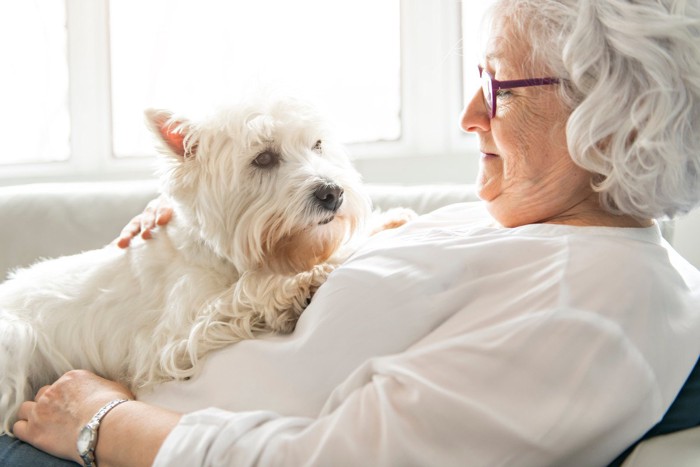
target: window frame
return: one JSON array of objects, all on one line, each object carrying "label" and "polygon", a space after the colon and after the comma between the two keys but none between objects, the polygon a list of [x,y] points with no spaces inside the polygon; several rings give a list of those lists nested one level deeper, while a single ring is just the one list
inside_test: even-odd
[{"label": "window frame", "polygon": [[[348,148],[356,166],[367,182],[416,184],[450,182],[471,183],[476,175],[478,155],[474,137],[459,130],[459,115],[465,98],[462,88],[461,11],[462,3],[451,0],[428,2],[421,0],[400,0],[401,132],[399,140],[349,144]],[[69,181],[86,181],[153,178],[154,157],[117,158],[113,156],[112,141],[109,36],[109,0],[66,0],[66,7],[69,83],[69,112],[71,120],[70,155],[68,161],[6,165],[0,171],[0,185],[40,182]]]}]

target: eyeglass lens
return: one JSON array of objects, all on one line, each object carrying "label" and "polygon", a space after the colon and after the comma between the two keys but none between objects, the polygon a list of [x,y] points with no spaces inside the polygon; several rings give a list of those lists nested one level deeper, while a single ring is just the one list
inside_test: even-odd
[{"label": "eyeglass lens", "polygon": [[479,71],[480,75],[482,92],[485,105],[492,119],[495,114],[493,104],[492,83],[490,75],[484,70],[480,66]]}]

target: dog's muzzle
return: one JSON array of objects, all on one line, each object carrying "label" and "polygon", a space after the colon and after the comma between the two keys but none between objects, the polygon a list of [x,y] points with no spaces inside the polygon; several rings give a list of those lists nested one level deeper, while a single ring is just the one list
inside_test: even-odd
[{"label": "dog's muzzle", "polygon": [[316,204],[323,209],[335,213],[342,204],[344,191],[341,187],[334,183],[324,183],[317,188],[314,192],[314,196]]}]

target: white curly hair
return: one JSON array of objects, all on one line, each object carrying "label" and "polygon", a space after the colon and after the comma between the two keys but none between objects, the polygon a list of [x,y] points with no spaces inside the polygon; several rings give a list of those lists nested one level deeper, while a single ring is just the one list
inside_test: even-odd
[{"label": "white curly hair", "polygon": [[550,75],[562,78],[561,97],[572,110],[566,126],[568,148],[574,162],[593,174],[592,185],[600,195],[601,203],[608,211],[645,218],[670,218],[687,212],[700,204],[700,0],[496,0],[491,10],[491,21],[508,20],[518,38],[531,44],[531,57],[524,57],[524,69],[543,66]]}]

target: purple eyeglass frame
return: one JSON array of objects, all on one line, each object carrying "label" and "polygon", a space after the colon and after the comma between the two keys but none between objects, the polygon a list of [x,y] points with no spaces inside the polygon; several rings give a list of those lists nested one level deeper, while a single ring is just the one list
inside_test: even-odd
[{"label": "purple eyeglass frame", "polygon": [[[527,87],[556,84],[560,83],[560,79],[551,77],[543,78],[534,78],[514,80],[500,81],[496,80],[492,75],[481,66],[478,66],[480,79],[482,79],[482,94],[486,105],[490,111],[490,119],[494,118],[496,114],[497,96],[497,92],[502,89],[509,89],[521,87]],[[489,78],[491,101],[488,102],[485,91],[483,77],[484,73]]]}]

